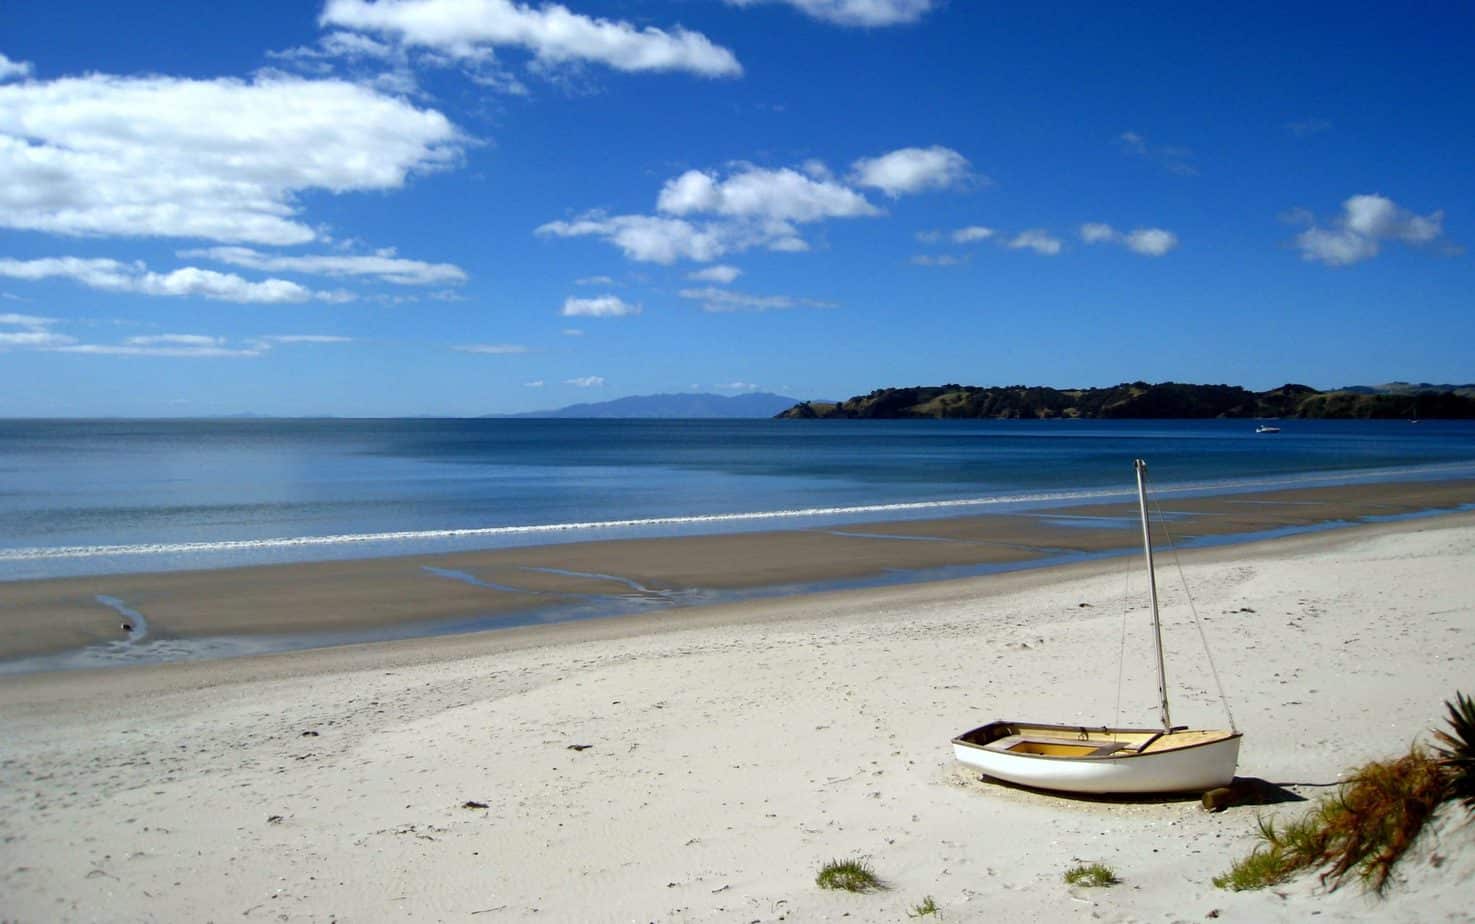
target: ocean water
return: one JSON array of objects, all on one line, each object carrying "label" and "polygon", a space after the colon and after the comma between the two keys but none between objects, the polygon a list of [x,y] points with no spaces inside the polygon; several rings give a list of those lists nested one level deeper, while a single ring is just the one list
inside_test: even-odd
[{"label": "ocean water", "polygon": [[1147,458],[1158,492],[1212,493],[1377,480],[1475,477],[1475,422],[1285,421],[1278,435],[1256,435],[1253,421],[901,421],[254,420],[0,421],[0,580],[377,556],[609,538],[795,527],[1036,508],[1130,495],[1133,457]]}]

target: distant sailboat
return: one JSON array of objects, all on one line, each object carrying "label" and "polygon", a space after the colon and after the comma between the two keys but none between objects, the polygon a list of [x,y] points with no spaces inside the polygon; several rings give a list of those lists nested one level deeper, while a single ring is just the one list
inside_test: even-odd
[{"label": "distant sailboat", "polygon": [[1232,726],[1227,730],[1196,730],[1171,725],[1145,488],[1146,462],[1135,460],[1145,557],[1148,571],[1162,727],[1157,729],[1077,726],[999,720],[961,734],[952,740],[957,760],[991,777],[1029,787],[1075,793],[1099,794],[1168,793],[1206,791],[1233,782],[1242,734]]}]

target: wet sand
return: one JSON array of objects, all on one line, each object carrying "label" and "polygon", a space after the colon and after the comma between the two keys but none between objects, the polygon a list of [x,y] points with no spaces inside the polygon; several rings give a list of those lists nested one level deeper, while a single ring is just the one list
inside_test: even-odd
[{"label": "wet sand", "polygon": [[[0,660],[42,655],[128,639],[119,605],[141,616],[152,639],[314,634],[330,644],[332,636],[388,627],[412,634],[502,625],[576,606],[580,615],[619,614],[732,599],[745,593],[815,590],[868,581],[905,581],[1028,566],[1129,550],[1139,543],[1135,502],[1064,507],[1035,512],[845,525],[826,530],[797,530],[653,539],[592,542],[448,554],[166,573],[98,576],[0,583]],[[1455,509],[1475,504],[1475,480],[1339,486],[1156,501],[1166,530],[1180,545]]]}]

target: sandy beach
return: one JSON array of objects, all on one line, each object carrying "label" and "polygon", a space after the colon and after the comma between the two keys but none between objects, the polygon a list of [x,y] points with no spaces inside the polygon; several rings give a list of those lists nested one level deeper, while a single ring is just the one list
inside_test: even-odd
[{"label": "sandy beach", "polygon": [[[1469,825],[1444,824],[1382,901],[1350,887],[1325,895],[1313,879],[1271,892],[1230,894],[1209,883],[1252,845],[1257,813],[1298,812],[1304,802],[1205,813],[1195,800],[1140,802],[1069,800],[983,783],[955,764],[948,742],[955,733],[999,716],[1104,723],[1117,713],[1116,655],[1128,622],[1121,719],[1151,722],[1153,697],[1137,562],[1123,558],[951,581],[835,592],[493,632],[175,665],[0,677],[0,919],[20,921],[662,921],[896,921],[929,895],[949,922],[999,919],[1156,921],[1469,920],[1475,837]],[[1276,783],[1290,797],[1318,798],[1358,761],[1395,754],[1442,719],[1442,700],[1471,685],[1475,643],[1475,514],[1455,514],[1184,553],[1182,564],[1244,739],[1239,774]],[[1195,724],[1224,722],[1171,562],[1160,571],[1176,720]],[[888,886],[867,896],[820,891],[812,880],[827,859],[865,856]],[[1106,890],[1066,887],[1061,874],[1080,861],[1108,863],[1124,882]]]}]

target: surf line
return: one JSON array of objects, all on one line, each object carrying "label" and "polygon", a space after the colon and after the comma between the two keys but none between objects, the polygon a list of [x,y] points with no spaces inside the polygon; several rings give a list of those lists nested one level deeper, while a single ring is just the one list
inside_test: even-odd
[{"label": "surf line", "polygon": [[1022,496],[1008,496],[831,507],[625,519],[582,522],[390,532],[171,543],[0,549],[0,561],[257,550],[386,542],[455,539],[651,527],[699,525],[877,513],[887,513],[979,507],[1024,502],[1088,499],[1109,496],[1123,492],[1078,491]]},{"label": "surf line", "polygon": [[[622,519],[598,521],[429,530],[170,543],[147,543],[116,545],[16,548],[0,549],[0,562],[141,555],[246,551],[392,542],[469,539],[589,531],[708,525],[871,514],[902,513],[1111,498],[1131,494],[1114,488],[1014,494],[982,497],[845,506]],[[1409,467],[1160,485],[1159,496],[1168,496],[1217,491],[1233,493],[1286,486],[1309,486],[1321,484],[1353,484],[1411,476],[1452,477],[1469,473],[1469,462]]]}]

